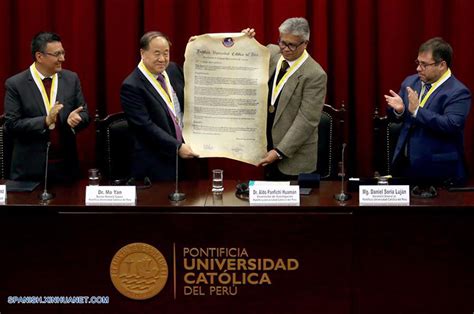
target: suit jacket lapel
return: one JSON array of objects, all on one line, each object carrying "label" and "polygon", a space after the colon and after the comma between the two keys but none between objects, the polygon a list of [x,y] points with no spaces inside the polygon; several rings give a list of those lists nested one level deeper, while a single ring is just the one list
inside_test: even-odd
[{"label": "suit jacket lapel", "polygon": [[[67,105],[63,102],[66,100],[65,97],[64,91],[66,87],[64,84],[62,72],[58,72],[58,83],[56,97],[56,101],[58,101],[65,106]],[[59,118],[61,123],[67,122],[67,118],[66,116],[67,112],[64,106],[63,108],[59,113]],[[55,104],[51,104],[52,106]]]},{"label": "suit jacket lapel", "polygon": [[281,116],[286,107],[288,106],[290,98],[293,94],[295,89],[298,84],[301,75],[298,70],[288,79],[279,95],[278,105],[277,110],[275,116],[274,125],[275,125]]},{"label": "suit jacket lapel", "polygon": [[58,75],[58,83],[56,100],[62,103],[65,101],[64,96],[64,88],[65,88],[63,80],[63,76],[61,72],[59,72]]},{"label": "suit jacket lapel", "polygon": [[[445,81],[443,84],[434,90],[430,96],[427,100],[423,107],[425,109],[429,108],[430,106],[434,101],[433,101],[437,96],[437,95],[444,86],[446,83]],[[421,93],[421,80],[419,83],[419,93]],[[421,103],[421,100],[420,101]]]},{"label": "suit jacket lapel", "polygon": [[169,111],[168,106],[165,101],[161,96],[151,84],[145,76],[137,69],[138,73],[139,71],[140,79],[144,81],[144,85],[149,92],[154,96],[158,103],[162,106],[165,111],[169,114]]},{"label": "suit jacket lapel", "polygon": [[[305,66],[307,66],[308,59],[304,61],[298,69],[293,74],[287,81],[282,90],[279,97],[278,106],[275,116],[274,125],[277,123],[283,112],[288,105],[290,99],[293,94],[295,89],[298,84],[301,77],[303,75]],[[274,72],[276,69],[276,63],[270,67],[275,67]],[[279,59],[275,59],[276,62]]]},{"label": "suit jacket lapel", "polygon": [[427,100],[424,106],[425,109],[429,108],[431,104],[435,102],[434,100],[437,96],[437,95],[443,87],[444,83],[440,86],[434,91],[433,92]]},{"label": "suit jacket lapel", "polygon": [[32,76],[30,71],[28,69],[27,77],[28,81],[28,85],[33,96],[32,98],[34,102],[34,103],[40,110],[43,115],[47,114],[46,110],[41,93],[39,90],[37,85]]}]

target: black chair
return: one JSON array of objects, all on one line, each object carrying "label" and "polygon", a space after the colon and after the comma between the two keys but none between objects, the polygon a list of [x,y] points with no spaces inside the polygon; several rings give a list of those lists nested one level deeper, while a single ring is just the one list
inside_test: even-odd
[{"label": "black chair", "polygon": [[323,110],[318,131],[318,153],[317,170],[316,172],[320,174],[321,179],[329,180],[337,178],[338,167],[338,163],[341,157],[337,154],[341,151],[342,143],[341,142],[346,111],[343,104],[341,109],[337,109],[325,103]]},{"label": "black chair", "polygon": [[103,176],[111,180],[127,180],[130,176],[130,167],[132,159],[133,144],[131,136],[129,132],[127,121],[123,112],[120,112],[109,115],[105,119],[100,119],[96,116],[97,150],[97,163]]},{"label": "black chair", "polygon": [[391,175],[392,173],[391,165],[395,149],[401,129],[402,124],[401,122],[397,123],[389,120],[387,116],[379,116],[377,109],[374,114],[374,150],[375,148],[374,157],[374,173],[377,172],[381,175]]},{"label": "black chair", "polygon": [[0,173],[1,179],[8,179],[9,177],[12,149],[12,145],[11,141],[7,135],[5,127],[5,117],[3,113],[0,117]]}]

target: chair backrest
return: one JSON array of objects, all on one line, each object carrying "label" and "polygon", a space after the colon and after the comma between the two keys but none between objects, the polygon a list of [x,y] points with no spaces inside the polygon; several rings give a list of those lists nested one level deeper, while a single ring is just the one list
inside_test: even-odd
[{"label": "chair backrest", "polygon": [[390,121],[387,116],[379,117],[376,111],[374,115],[374,164],[374,172],[378,172],[381,176],[387,175],[391,175],[392,173],[391,165],[395,149],[401,129],[402,123]]},{"label": "chair backrest", "polygon": [[337,109],[325,103],[323,110],[318,131],[318,153],[317,170],[316,172],[320,174],[321,179],[325,179],[328,180],[337,178],[338,166],[339,158],[338,153],[342,147],[343,129],[343,125],[345,118],[346,111],[344,107]]},{"label": "chair backrest", "polygon": [[128,128],[128,124],[124,112],[120,112],[109,115],[103,119],[96,119],[97,145],[97,163],[101,171],[102,175],[112,180],[119,179],[126,179],[130,177],[130,167],[132,158],[133,144],[132,138]]},{"label": "chair backrest", "polygon": [[330,114],[323,110],[319,125],[318,134],[318,152],[317,167],[317,171],[320,175],[321,179],[325,179],[330,177],[332,172],[333,162],[333,133],[334,123],[333,119]]},{"label": "chair backrest", "polygon": [[8,179],[9,177],[12,149],[12,143],[7,134],[5,127],[5,117],[3,113],[0,117],[0,173],[1,179]]}]

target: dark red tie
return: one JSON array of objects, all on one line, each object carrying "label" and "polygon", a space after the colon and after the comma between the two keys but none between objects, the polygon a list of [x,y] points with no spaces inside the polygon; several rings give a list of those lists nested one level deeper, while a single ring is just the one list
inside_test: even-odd
[{"label": "dark red tie", "polygon": [[[48,77],[47,77],[42,80],[48,98],[51,102],[50,95],[51,87],[52,83],[52,79]],[[51,106],[53,105],[52,103]]]}]

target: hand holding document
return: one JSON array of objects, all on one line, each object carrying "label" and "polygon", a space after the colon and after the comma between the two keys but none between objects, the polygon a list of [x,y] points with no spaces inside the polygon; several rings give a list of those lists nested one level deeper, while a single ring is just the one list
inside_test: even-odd
[{"label": "hand holding document", "polygon": [[220,34],[207,34],[195,37],[188,43],[185,54],[184,72],[185,76],[185,105],[183,134],[186,141],[200,157],[225,157],[252,164],[257,165],[267,151],[266,134],[266,127],[269,67],[269,50],[254,39],[243,33],[222,33]]}]

